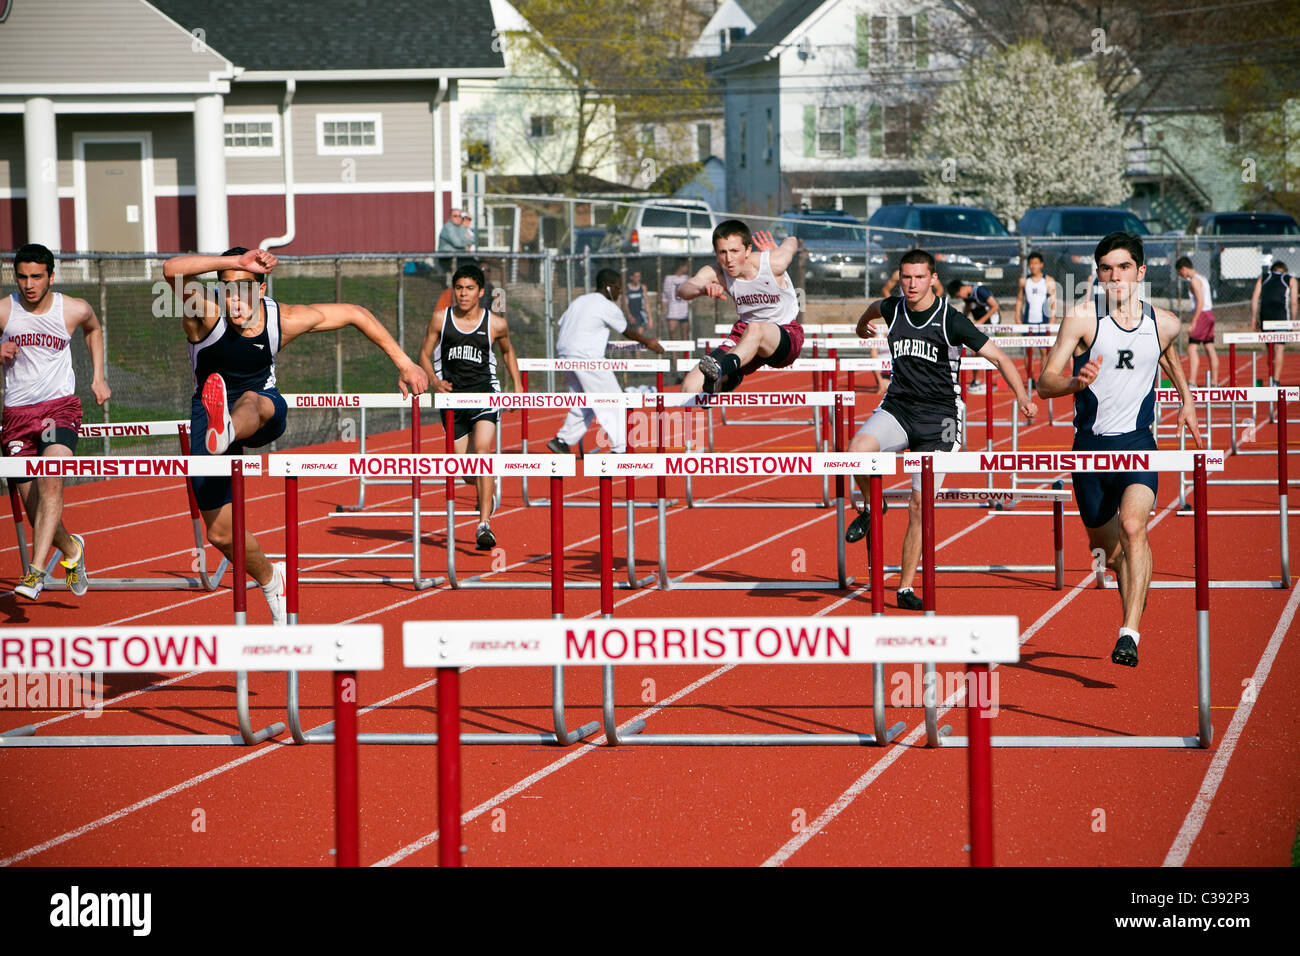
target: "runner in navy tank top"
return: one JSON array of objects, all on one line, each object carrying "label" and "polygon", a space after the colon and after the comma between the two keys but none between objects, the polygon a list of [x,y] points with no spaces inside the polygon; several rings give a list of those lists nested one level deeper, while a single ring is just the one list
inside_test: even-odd
[{"label": "runner in navy tank top", "polygon": [[[269,443],[283,433],[286,405],[276,388],[275,356],[298,335],[354,327],[386,353],[399,371],[398,386],[404,396],[425,392],[428,384],[424,373],[404,354],[380,322],[365,308],[345,303],[291,306],[266,297],[265,277],[278,262],[270,252],[236,247],[219,256],[191,255],[173,257],[164,263],[164,275],[180,292],[176,304],[188,342],[195,387],[191,412],[192,454],[234,454]],[[234,559],[229,478],[193,478],[192,482],[210,542],[230,559]],[[254,537],[246,535],[245,551],[246,569],[264,590],[274,624],[284,623],[284,563],[270,564]],[[196,277],[216,271],[221,287],[210,291]]]},{"label": "runner in navy tank top", "polygon": [[[1141,239],[1125,233],[1112,233],[1101,240],[1094,253],[1097,270],[1097,293],[1067,312],[1037,386],[1042,398],[1075,395],[1075,450],[1153,449],[1154,391],[1158,365],[1177,388],[1183,403],[1178,415],[1179,427],[1188,429],[1196,446],[1203,448],[1195,411],[1177,350],[1180,327],[1178,316],[1141,301],[1138,293],[1145,275]],[[1153,563],[1146,528],[1158,487],[1153,472],[1135,473],[1074,473],[1074,493],[1092,552],[1105,556],[1106,565],[1115,573],[1123,610],[1123,621],[1111,659],[1116,665],[1137,666],[1140,619],[1145,606]]]},{"label": "runner in navy tank top", "polygon": [[[506,320],[482,307],[480,300],[486,277],[477,265],[459,267],[452,277],[452,305],[433,313],[421,346],[418,360],[436,393],[491,393],[500,391],[493,345],[498,342],[516,394],[524,391]],[[494,454],[500,412],[489,408],[453,409],[453,437],[455,453]],[[476,485],[480,519],[476,532],[476,549],[489,551],[496,547],[496,538],[489,525],[497,484],[492,476],[463,479]]]}]

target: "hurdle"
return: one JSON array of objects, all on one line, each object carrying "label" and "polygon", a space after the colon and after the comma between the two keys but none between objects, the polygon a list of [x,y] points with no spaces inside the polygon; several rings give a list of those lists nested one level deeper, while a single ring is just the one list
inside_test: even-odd
[{"label": "hurdle", "polygon": [[[1223,344],[1227,344],[1229,349],[1229,385],[1236,387],[1236,345],[1264,345],[1268,346],[1265,352],[1265,377],[1271,381],[1272,371],[1273,347],[1279,345],[1284,348],[1286,344],[1300,342],[1300,330],[1277,328],[1260,332],[1240,332],[1224,333],[1222,337]],[[1256,363],[1258,352],[1251,350],[1251,384],[1259,386],[1263,384],[1256,374]],[[1286,322],[1268,322],[1266,326],[1290,325]],[[1270,422],[1272,422],[1272,407],[1269,408]],[[1275,387],[1281,383],[1271,383]]]},{"label": "hurdle", "polygon": [[[993,737],[992,747],[1086,747],[1207,749],[1211,744],[1213,730],[1211,722],[1209,656],[1209,560],[1206,473],[1223,470],[1225,454],[1219,451],[1151,451],[1147,452],[1055,452],[1030,455],[963,453],[908,453],[902,456],[904,473],[921,472],[923,511],[922,541],[924,615],[933,616],[936,612],[934,564],[935,540],[933,501],[935,472],[962,473],[996,470],[1099,472],[1130,471],[1173,472],[1191,468],[1195,474],[1196,519],[1194,528],[1195,572],[1196,607],[1198,706],[1197,736],[1129,736],[1111,735],[1055,736],[1048,735]],[[928,746],[969,746],[970,739],[950,736],[950,728],[937,726],[936,701],[928,693],[924,700]],[[1151,586],[1182,586],[1185,582],[1152,582]]]},{"label": "hurdle", "polygon": [[[979,679],[991,663],[1018,661],[1018,618],[989,616],[910,619],[905,627],[873,617],[828,617],[824,645],[806,654],[808,622],[805,618],[702,618],[673,622],[652,618],[580,623],[548,620],[509,620],[462,622],[403,622],[403,662],[407,668],[437,668],[437,723],[440,740],[438,759],[439,860],[442,865],[461,865],[461,793],[459,668],[479,666],[553,666],[600,664],[607,672],[619,664],[746,664],[759,662],[884,664],[916,661],[919,654],[931,660],[967,664]],[[972,741],[968,757],[972,866],[993,865],[992,792],[990,714],[986,701],[968,701]],[[639,655],[647,645],[656,654],[650,661]],[[639,741],[630,735],[617,741],[625,745]]]},{"label": "hurdle", "polygon": [[[366,554],[366,559],[380,561],[412,561],[410,578],[385,575],[364,579],[370,582],[385,583],[405,583],[409,580],[415,590],[423,590],[444,583],[444,578],[425,578],[421,572],[420,544],[421,536],[421,480],[410,471],[401,471],[404,461],[420,453],[420,408],[432,406],[431,399],[427,394],[404,399],[384,393],[344,396],[359,399],[374,399],[371,408],[406,407],[409,402],[412,417],[410,428],[411,455],[375,455],[360,451],[354,455],[281,456],[273,455],[269,458],[301,458],[320,462],[318,466],[306,465],[315,474],[345,475],[375,484],[403,485],[409,482],[412,496],[411,525],[411,548],[408,553],[392,554]],[[351,560],[360,556],[352,552],[315,552],[298,554],[298,558],[318,560]],[[408,512],[365,512],[367,517],[408,517]],[[341,583],[346,577],[317,577],[304,579],[312,583]],[[336,458],[344,462],[354,460],[359,463],[356,469],[333,462]],[[268,558],[288,559],[288,548],[284,553],[267,553]],[[342,407],[366,408],[365,401],[355,405]],[[365,501],[363,484],[359,503]],[[378,471],[372,470],[372,463],[377,463]],[[333,514],[343,513],[342,505]]]},{"label": "hurdle", "polygon": [[[214,672],[280,671],[291,668],[333,672],[335,720],[340,729],[334,750],[336,866],[357,866],[359,854],[359,790],[356,745],[356,674],[364,670],[375,671],[383,669],[383,634],[381,625],[341,625],[306,627],[294,633],[294,644],[286,644],[284,627],[246,625],[229,626],[194,625],[161,627],[7,628],[4,639],[4,669],[22,674],[61,673],[72,667],[101,673]],[[103,740],[87,736],[79,746],[105,745]],[[5,741],[4,746],[22,746],[21,739]],[[160,741],[149,739],[132,742],[153,745]]]},{"label": "hurdle", "polygon": [[[831,358],[798,358],[788,365],[779,368],[763,365],[745,377],[775,373],[807,371],[813,373],[813,392],[829,391],[821,377],[828,373],[833,377],[836,361]],[[827,425],[820,415],[820,409],[813,405],[811,419],[728,419],[725,405],[721,413],[721,424],[725,425],[746,427],[769,426],[812,426],[815,436],[826,439]],[[695,369],[699,363],[699,358],[676,359],[675,366],[677,371],[685,373]],[[712,418],[710,413],[709,421],[710,449],[712,451]]]},{"label": "hurdle", "polygon": [[[901,722],[891,727],[886,725],[883,664],[877,663],[873,669],[873,734],[725,734],[643,735],[644,722],[638,721],[626,730],[627,737],[620,736],[615,719],[612,666],[605,666],[602,675],[602,714],[607,740],[612,746],[620,743],[696,745],[883,745],[895,739],[906,727]],[[836,532],[839,582],[729,582],[714,584],[674,581],[668,578],[666,566],[666,539],[662,507],[660,513],[660,585],[686,589],[720,590],[778,588],[846,588],[853,580],[847,577],[844,563],[843,482],[846,474],[868,474],[874,503],[879,504],[883,474],[894,474],[897,456],[885,452],[871,455],[803,455],[794,466],[780,463],[778,455],[767,456],[775,469],[813,475],[819,470],[836,473],[839,508]],[[612,529],[612,478],[618,470],[660,471],[660,496],[663,500],[663,475],[687,472],[693,461],[698,468],[707,464],[715,473],[720,467],[735,471],[743,459],[756,459],[745,466],[752,473],[764,473],[764,456],[676,456],[637,456],[640,460],[631,462],[627,456],[606,456],[584,462],[584,473],[599,476],[601,495],[601,613],[607,620],[613,616]],[[872,614],[883,615],[883,575],[877,562],[871,563]],[[872,530],[874,542],[879,536],[878,524]]]},{"label": "hurdle", "polygon": [[[412,410],[411,429],[418,429],[418,408],[430,408],[432,404],[430,393],[407,398],[395,393],[282,393],[288,408],[319,411],[359,411],[358,436],[360,454],[367,454],[367,410]],[[355,504],[337,506],[337,512],[354,512],[363,510],[366,505],[366,485],[398,484],[402,483],[361,477],[359,481],[358,499]]]},{"label": "hurdle", "polygon": [[[549,471],[552,505],[550,575],[548,583],[461,581],[458,587],[540,587],[551,589],[553,615],[558,619],[564,615],[564,588],[581,586],[582,582],[565,582],[563,548],[563,477],[576,474],[576,463],[571,456],[476,455],[409,455],[405,456],[369,456],[387,465],[432,476],[452,471],[479,472],[486,470],[503,475]],[[300,584],[313,580],[301,576],[298,545],[299,477],[352,473],[360,466],[353,455],[272,455],[268,457],[267,474],[284,478],[286,545],[286,608],[290,627],[299,625]],[[597,731],[600,723],[593,721],[573,731],[567,731],[564,698],[564,677],[562,668],[556,667],[553,672],[552,709],[555,733],[493,733],[461,735],[462,742],[469,744],[572,744]],[[305,733],[300,716],[299,676],[296,670],[290,670],[287,682],[286,703],[288,727],[295,744],[333,743],[335,739],[331,723]],[[437,744],[438,734],[416,733],[365,733],[354,735],[359,744]],[[454,509],[449,509],[448,536],[454,531]],[[451,578],[455,580],[454,569],[449,567]],[[449,486],[456,478],[448,477]]]},{"label": "hurdle", "polygon": [[[545,371],[549,373],[567,371],[655,372],[656,376],[656,392],[664,391],[664,373],[672,370],[673,362],[669,359],[606,359],[602,358],[584,359],[569,358],[551,359],[536,359],[520,358],[518,361],[524,394],[529,392],[529,371]],[[521,439],[521,454],[529,454],[529,408],[520,406]],[[533,501],[530,497],[528,479],[525,475],[520,486],[524,508],[533,504],[546,505],[546,500]],[[569,503],[569,507],[596,507],[596,503],[575,501]],[[559,394],[580,394],[576,393],[554,393]]]},{"label": "hurdle", "polygon": [[[245,630],[247,588],[239,585],[245,577],[244,536],[244,476],[262,474],[261,457],[209,456],[177,457],[84,457],[0,458],[0,475],[7,477],[37,477],[50,474],[104,477],[230,477],[232,484],[233,581],[232,589],[235,626]],[[236,712],[239,731],[238,735],[151,735],[37,736],[38,724],[23,726],[0,734],[0,747],[161,746],[255,745],[283,732],[286,726],[279,723],[254,731],[249,710],[247,669],[236,669]],[[41,656],[46,657],[50,671],[88,668],[102,660],[73,641],[71,649],[74,658],[59,644],[60,666],[52,664],[54,647],[45,636]],[[190,669],[215,662],[206,651],[200,661],[200,649],[208,645],[196,644],[189,660],[171,644],[168,653],[177,659],[162,664],[176,663]],[[5,637],[0,638],[0,670],[8,669],[10,635],[26,633],[21,629],[5,630]],[[129,641],[124,638],[122,660],[134,669],[149,670],[144,659],[137,664],[124,654]],[[151,629],[121,629],[127,636],[151,633]],[[116,633],[112,628],[96,629],[106,634]],[[231,668],[212,666],[208,670],[227,670]],[[283,636],[278,629],[271,633]]]},{"label": "hurdle", "polygon": [[[201,589],[211,591],[217,588],[229,564],[223,556],[216,569],[210,572],[207,567],[206,536],[192,486],[186,481],[186,487],[194,544],[194,562],[191,569],[197,576],[157,578],[135,577],[113,578],[96,576],[93,580],[94,588],[104,590],[146,590]],[[101,437],[106,438],[177,436],[181,456],[190,455],[188,421],[166,421],[82,424],[78,437]],[[7,480],[23,575],[31,571],[29,549],[23,522],[24,511],[16,484]],[[65,582],[57,578],[49,579],[59,559],[52,555],[45,569],[47,580],[45,590],[67,589]]]},{"label": "hurdle", "polygon": [[[1289,480],[1288,461],[1289,450],[1288,435],[1289,401],[1300,401],[1300,387],[1277,387],[1272,388],[1216,388],[1192,389],[1193,402],[1205,402],[1207,410],[1207,445],[1212,429],[1209,424],[1209,409],[1214,402],[1233,404],[1234,418],[1236,401],[1275,400],[1277,410],[1276,423],[1278,434],[1276,452],[1251,452],[1255,454],[1276,454],[1276,479],[1227,479],[1207,480],[1207,486],[1276,486],[1279,502],[1277,511],[1262,509],[1204,509],[1204,516],[1211,517],[1277,516],[1279,520],[1280,581],[1235,581],[1237,587],[1289,588],[1291,583],[1289,564],[1289,513],[1288,490],[1291,485],[1300,485],[1300,481]],[[1179,474],[1179,515],[1188,514],[1185,475]],[[1178,401],[1177,391],[1158,389],[1156,393],[1157,408],[1161,401]],[[1185,449],[1185,434],[1180,434],[1180,449]],[[1211,586],[1229,586],[1223,582],[1215,582]],[[1233,446],[1237,442],[1233,428]]]}]

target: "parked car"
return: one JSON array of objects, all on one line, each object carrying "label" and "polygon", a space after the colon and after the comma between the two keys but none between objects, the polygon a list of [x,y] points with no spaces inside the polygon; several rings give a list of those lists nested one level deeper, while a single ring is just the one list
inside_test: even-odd
[{"label": "parked car", "polygon": [[1154,296],[1169,296],[1177,286],[1173,268],[1174,247],[1168,240],[1152,235],[1146,225],[1129,210],[1118,208],[1074,206],[1045,206],[1030,209],[1019,220],[1017,230],[1033,249],[1043,253],[1045,273],[1062,285],[1064,300],[1073,300],[1079,297],[1075,289],[1081,289],[1095,269],[1094,251],[1099,240],[1110,233],[1120,231],[1142,238],[1147,281]]},{"label": "parked car", "polygon": [[1280,213],[1242,212],[1208,212],[1194,215],[1189,221],[1179,254],[1190,257],[1194,268],[1209,279],[1213,295],[1220,301],[1239,300],[1248,297],[1257,278],[1276,260],[1281,260],[1293,269],[1300,268],[1300,227],[1292,216]]},{"label": "parked car", "polygon": [[803,263],[803,284],[808,291],[835,289],[862,294],[866,263],[866,229],[860,219],[839,210],[829,209],[787,210],[772,226],[773,236],[779,241],[792,234],[798,239]]},{"label": "parked car", "polygon": [[935,255],[941,281],[945,284],[955,278],[971,284],[984,284],[997,294],[1015,293],[1020,275],[1019,245],[992,211],[977,207],[927,204],[891,204],[879,207],[869,220],[871,287],[877,291],[897,267],[898,258],[909,249],[920,246]]},{"label": "parked car", "polygon": [[[608,237],[612,235],[617,235],[617,231],[612,232],[605,227],[579,227],[574,229],[573,250],[575,255],[582,255],[589,250],[593,254],[601,251]],[[569,251],[566,244],[561,251],[566,253]]]},{"label": "parked car", "polygon": [[720,221],[708,203],[702,200],[673,199],[665,198],[630,209],[622,224],[613,250],[630,255],[680,255],[684,254],[707,255],[712,253],[711,237],[713,229]]}]

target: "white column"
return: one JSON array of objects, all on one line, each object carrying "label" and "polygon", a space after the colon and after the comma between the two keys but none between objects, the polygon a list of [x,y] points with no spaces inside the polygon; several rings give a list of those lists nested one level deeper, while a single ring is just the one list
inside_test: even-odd
[{"label": "white column", "polygon": [[213,94],[195,99],[194,128],[194,153],[197,251],[206,254],[219,254],[230,246],[226,188],[226,169],[224,151],[224,102],[222,94]]},{"label": "white column", "polygon": [[62,250],[58,192],[56,124],[53,101],[44,97],[32,97],[25,101],[23,124],[26,172],[26,187],[27,235],[24,240],[42,244],[57,252]]}]

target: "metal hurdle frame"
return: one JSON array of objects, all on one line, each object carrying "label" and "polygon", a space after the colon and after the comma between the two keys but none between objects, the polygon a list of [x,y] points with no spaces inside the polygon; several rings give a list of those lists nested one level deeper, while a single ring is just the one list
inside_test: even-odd
[{"label": "metal hurdle frame", "polygon": [[[170,458],[153,456],[129,457],[99,457],[84,456],[77,458],[0,458],[0,476],[27,476],[30,463],[38,462],[71,462],[84,474],[87,470],[98,476],[175,477],[138,474],[141,469],[156,468],[163,462],[179,463],[185,476],[229,476],[232,483],[233,585],[232,589],[235,627],[245,628],[247,588],[237,584],[245,577],[244,535],[245,531],[244,476],[262,474],[261,457],[205,456]],[[236,670],[236,713],[239,730],[238,735],[162,735],[36,736],[36,725],[26,725],[0,734],[0,747],[157,746],[255,745],[284,732],[285,724],[275,723],[259,730],[253,729],[249,706],[247,670]]]},{"label": "metal hurdle frame", "polygon": [[[608,745],[739,745],[743,746],[884,745],[897,738],[907,727],[902,721],[890,727],[886,724],[883,663],[876,662],[873,671],[873,734],[643,734],[645,722],[637,720],[620,735],[615,715],[612,665],[604,665],[602,672],[602,720]],[[670,459],[689,456],[595,456],[584,464],[584,474],[599,477],[601,498],[601,616],[607,620],[613,618],[612,525],[612,479],[618,472],[634,469],[644,474],[646,465],[659,474],[661,485]],[[834,473],[841,485],[846,475],[869,474],[874,493],[880,488],[881,475],[895,473],[897,456],[885,452],[869,455],[805,455],[810,466]],[[875,616],[883,614],[883,574],[872,564],[872,609]],[[751,582],[746,587],[781,587],[816,588],[819,584],[804,582]],[[700,584],[695,589],[731,590],[741,586],[732,581],[718,585]],[[842,510],[841,521],[837,530],[841,551],[843,546]],[[732,456],[694,456],[722,459]],[[678,583],[674,587],[684,589],[692,586]]]},{"label": "metal hurdle frame", "polygon": [[[850,392],[816,391],[812,392],[734,392],[692,395],[687,393],[671,393],[664,395],[659,408],[660,413],[667,407],[698,407],[706,409],[707,445],[708,454],[715,454],[712,407],[744,407],[811,407],[815,417],[821,421],[820,433],[815,433],[814,450],[826,453],[843,451],[842,429],[845,418],[852,419],[855,396]],[[763,507],[786,508],[829,508],[831,504],[829,476],[823,474],[821,502],[730,503],[696,502],[690,475],[685,480],[685,500],[690,508],[746,508]],[[831,409],[824,417],[819,414],[823,407]],[[657,452],[666,453],[662,441]],[[647,405],[655,398],[647,396]],[[832,360],[815,360],[826,363]]]},{"label": "metal hurdle frame", "polygon": [[[206,536],[192,486],[185,481],[194,539],[195,564],[192,568],[198,577],[145,578],[141,577],[110,578],[97,576],[92,579],[94,588],[104,590],[184,590],[201,588],[208,591],[216,590],[230,563],[223,555],[215,571],[208,573],[206,553]],[[177,436],[181,456],[190,455],[189,421],[170,421],[82,424],[79,437],[102,437],[108,440],[115,437],[142,437]],[[24,511],[15,481],[7,480],[23,575],[31,571],[29,547],[23,522]],[[50,577],[60,559],[52,555],[45,569],[46,579],[45,590],[66,590],[65,581]]]},{"label": "metal hurdle frame", "polygon": [[[279,626],[204,626],[94,628],[95,637],[122,641],[124,667],[114,666],[112,661],[103,660],[92,669],[105,673],[133,673],[170,669],[170,663],[150,657],[138,665],[125,659],[126,642],[137,638],[147,645],[148,639],[173,641],[177,637],[206,641],[208,662],[196,661],[188,670],[204,672],[282,670],[289,663],[302,669],[334,672],[334,721],[340,729],[334,750],[336,866],[359,866],[360,807],[356,739],[357,697],[355,690],[357,671],[383,669],[383,633],[381,625],[340,625],[305,628],[294,648],[280,645],[285,633]],[[84,629],[56,628],[25,628],[6,631],[6,640],[23,643],[22,660],[36,657],[35,642],[86,636]],[[59,673],[54,667],[38,667],[34,664],[19,668],[17,673]]]},{"label": "metal hurdle frame", "polygon": [[[366,583],[411,583],[415,590],[422,590],[445,583],[443,577],[425,578],[421,572],[420,544],[421,538],[420,479],[412,478],[410,482],[413,502],[411,513],[411,551],[403,554],[366,554],[365,559],[381,561],[412,561],[410,578],[384,575],[364,579]],[[406,399],[386,393],[366,393],[347,396],[317,395],[285,395],[285,400],[345,399],[356,400],[357,404],[338,406],[356,408],[407,408],[408,402],[411,412],[410,441],[412,454],[418,454],[420,449],[421,407],[430,407],[432,403],[428,393]],[[363,557],[353,552],[315,552],[296,556],[316,560],[345,560]],[[375,478],[371,476],[348,475],[375,484],[405,485],[409,481],[404,478]],[[346,583],[349,579],[335,575],[303,579],[311,583]],[[341,458],[400,457],[368,454],[364,452],[364,429],[362,435],[362,450],[356,455],[342,455]],[[365,512],[368,517],[408,516],[406,512],[383,512]],[[285,553],[267,553],[268,558],[288,559],[287,549]],[[364,501],[364,483],[356,508]],[[343,505],[334,514],[345,513]],[[348,507],[348,513],[355,512],[356,507]],[[319,407],[297,405],[293,407]]]},{"label": "metal hurdle frame", "polygon": [[[370,456],[380,458],[423,459],[431,469],[440,469],[450,458],[459,467],[487,464],[504,474],[522,474],[539,469],[549,471],[552,506],[551,541],[551,570],[549,582],[541,585],[519,582],[477,583],[461,582],[460,587],[539,587],[551,589],[553,617],[563,618],[565,587],[574,587],[577,582],[566,584],[564,576],[563,477],[575,475],[577,466],[571,456],[522,456],[411,455],[407,456]],[[300,584],[310,580],[300,575],[298,547],[298,483],[301,476],[317,477],[347,472],[352,456],[270,455],[266,473],[284,478],[286,543],[286,608],[290,627],[299,625]],[[465,744],[546,744],[567,746],[595,733],[600,725],[595,720],[569,732],[565,713],[563,668],[555,667],[552,676],[552,713],[555,733],[492,733],[460,735]],[[286,705],[289,733],[295,744],[334,743],[333,724],[325,724],[311,731],[303,731],[300,713],[299,673],[291,670],[287,676]],[[437,733],[357,733],[357,743],[423,745],[438,743]]]},{"label": "metal hurdle frame", "polygon": [[[359,411],[359,453],[367,454],[367,410],[401,410],[433,407],[430,392],[404,399],[400,394],[390,393],[289,393],[281,395],[290,409],[321,411]],[[337,506],[338,512],[356,512],[366,508],[366,485],[400,484],[401,482],[363,477],[359,481],[358,500],[355,504]],[[419,420],[413,415],[411,428],[417,428],[415,422]]]},{"label": "metal hurdle frame", "polygon": [[[1154,748],[1207,749],[1212,743],[1209,658],[1209,557],[1206,472],[1224,469],[1225,454],[1219,451],[1153,451],[1139,453],[1149,457],[1142,471],[1169,472],[1191,467],[1195,474],[1196,517],[1194,530],[1197,650],[1198,728],[1196,737],[1095,735],[1075,736],[1038,735],[993,737],[991,743],[993,747]],[[904,473],[922,473],[923,526],[922,530],[924,615],[934,616],[936,606],[934,564],[935,535],[933,503],[935,470],[945,473],[967,473],[988,470],[979,453],[908,453],[902,457]],[[922,699],[926,712],[927,742],[930,747],[969,746],[969,738],[950,736],[950,727],[938,728],[936,695],[927,692]],[[1055,452],[1048,457],[1106,453]],[[1152,582],[1151,587],[1166,585],[1182,586],[1184,582]],[[995,471],[1009,471],[994,464]]]},{"label": "metal hurdle frame", "polygon": [[[523,393],[517,394],[461,393],[440,394],[435,398],[435,406],[444,414],[445,454],[455,454],[451,421],[454,409],[495,407],[501,409],[576,408],[614,407],[625,409],[630,434],[632,410],[643,407],[643,393],[613,393]],[[455,517],[455,480],[448,480],[446,488],[447,556],[448,583],[454,588],[536,588],[542,585],[524,582],[483,581],[484,575],[476,575],[463,581],[458,578],[455,565],[454,531]],[[627,588],[645,587],[654,581],[653,576],[638,578],[636,573],[634,497],[629,479],[627,513]],[[527,464],[551,461],[551,474],[576,475],[576,460],[573,456],[529,455],[525,452]],[[553,525],[566,503],[557,504],[553,499],[542,499],[533,503],[550,506]],[[568,587],[593,589],[599,585],[595,582],[572,582]],[[525,483],[534,470],[521,468],[517,473]],[[557,458],[569,458],[566,469],[558,471]],[[498,481],[497,490],[499,497],[501,485]],[[498,456],[508,461],[511,456]],[[590,506],[598,503],[586,502]]]},{"label": "metal hurdle frame", "polygon": [[[437,726],[446,745],[439,745],[438,784],[439,862],[446,867],[461,865],[461,794],[459,668],[477,666],[556,666],[579,663],[600,663],[608,670],[614,666],[599,648],[595,660],[574,659],[572,627],[569,623],[535,619],[473,622],[405,622],[403,626],[403,656],[405,667],[435,667],[438,675]],[[945,645],[944,651],[930,655],[930,659],[966,663],[979,679],[991,662],[1012,663],[1018,660],[1018,620],[1013,617],[950,617],[909,623],[918,636],[933,637]],[[986,701],[968,702],[973,742],[968,756],[970,800],[971,862],[973,866],[993,866],[991,714]],[[842,662],[871,663],[876,667],[915,659],[915,650],[891,645],[898,629],[873,617],[837,617],[825,619],[841,626],[854,646]],[[733,628],[740,626],[759,634],[775,625],[793,627],[807,623],[801,618],[697,619]],[[521,631],[536,637],[527,651],[484,652],[481,647],[504,644]],[[754,659],[730,650],[718,658],[683,660],[679,663],[751,663]],[[655,619],[628,619],[627,626],[663,633],[671,622]],[[624,738],[623,744],[634,743],[636,738]]]},{"label": "metal hurdle frame", "polygon": [[[1252,516],[1279,516],[1280,581],[1227,581],[1211,582],[1210,587],[1273,588],[1287,589],[1292,585],[1289,564],[1289,513],[1288,490],[1291,485],[1300,485],[1300,481],[1289,480],[1288,449],[1289,400],[1300,400],[1300,388],[1292,386],[1263,388],[1208,388],[1192,390],[1194,402],[1206,404],[1206,442],[1209,446],[1212,435],[1209,411],[1216,393],[1245,393],[1244,401],[1264,401],[1274,396],[1277,410],[1276,422],[1278,435],[1276,452],[1255,452],[1255,454],[1276,454],[1276,478],[1272,480],[1258,479],[1226,479],[1206,480],[1209,486],[1276,486],[1279,502],[1277,511],[1261,510],[1205,509],[1205,515],[1211,517]],[[1184,475],[1179,473],[1179,514],[1187,514],[1186,484]],[[1156,395],[1157,408],[1162,400],[1176,400],[1177,394],[1173,389],[1158,389]],[[1186,435],[1180,432],[1180,450],[1186,450]],[[1232,405],[1234,418],[1236,398],[1225,403]],[[1235,450],[1235,427],[1232,441]]]},{"label": "metal hurdle frame", "polygon": [[[672,359],[580,359],[570,358],[548,359],[528,359],[522,358],[518,360],[524,392],[529,393],[529,371],[545,371],[552,375],[556,372],[573,370],[575,365],[582,364],[589,367],[594,363],[602,370],[614,372],[656,372],[656,392],[664,392],[664,373],[672,370]],[[528,407],[521,407],[521,453],[529,454]],[[530,496],[528,478],[524,476],[521,485],[523,507],[548,504],[545,499],[533,500]],[[569,501],[567,507],[598,507],[598,503],[589,501]],[[628,429],[630,435],[631,423],[629,418]],[[558,394],[580,394],[576,393],[553,393]]]}]

